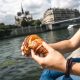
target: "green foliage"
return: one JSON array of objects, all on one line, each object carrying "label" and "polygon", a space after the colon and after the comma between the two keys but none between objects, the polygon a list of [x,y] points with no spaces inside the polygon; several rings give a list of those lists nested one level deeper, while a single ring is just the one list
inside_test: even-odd
[{"label": "green foliage", "polygon": [[22,22],[21,21],[21,26],[23,26],[24,27],[29,25],[28,22],[28,20],[27,22],[24,18]]},{"label": "green foliage", "polygon": [[29,25],[34,26],[35,26],[35,20],[33,20],[29,23],[32,23]]},{"label": "green foliage", "polygon": [[1,23],[0,26],[0,39],[6,36],[10,35],[11,30],[10,27],[11,26],[5,26],[5,25]]},{"label": "green foliage", "polygon": [[6,25],[6,27],[10,29],[14,29],[18,27],[15,25]]},{"label": "green foliage", "polygon": [[32,20],[31,23],[32,26],[37,26],[35,27],[40,26],[41,22],[40,20]]},{"label": "green foliage", "polygon": [[24,18],[21,24],[21,26],[25,27],[26,26],[40,26],[41,22],[40,20],[36,20],[26,21]]},{"label": "green foliage", "polygon": [[40,20],[36,20],[36,24],[38,27],[41,23],[41,21]]}]

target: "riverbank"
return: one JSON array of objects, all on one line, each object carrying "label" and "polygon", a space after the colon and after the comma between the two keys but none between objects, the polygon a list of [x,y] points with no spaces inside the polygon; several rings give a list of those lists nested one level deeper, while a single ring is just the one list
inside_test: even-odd
[{"label": "riverbank", "polygon": [[[66,29],[68,27],[62,27],[54,28],[57,26],[51,27],[53,26],[49,26],[43,25],[45,26],[39,26],[35,27],[37,26],[31,26],[23,27],[19,27],[8,29],[11,31],[7,33],[9,34],[8,35],[0,37],[0,40],[5,39],[12,38],[16,37],[23,36],[31,34],[43,33],[49,31],[55,30]],[[73,25],[73,28],[78,28],[80,27],[80,25],[78,27],[76,26],[74,27]],[[7,34],[6,31],[5,34]]]},{"label": "riverbank", "polygon": [[[50,29],[49,28],[45,26],[42,27],[38,26],[40,27],[32,26],[29,26],[25,27],[18,27],[14,29],[11,29],[11,32],[8,34],[10,35],[4,36],[0,39],[14,38],[15,37],[24,36],[29,34],[33,34],[45,32],[50,31]],[[5,34],[6,34],[6,33],[5,32]]]}]

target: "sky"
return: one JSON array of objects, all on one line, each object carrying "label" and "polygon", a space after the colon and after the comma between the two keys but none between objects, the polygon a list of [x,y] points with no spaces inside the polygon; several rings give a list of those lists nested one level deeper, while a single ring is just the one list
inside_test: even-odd
[{"label": "sky", "polygon": [[15,19],[14,18],[17,13],[17,12],[21,11],[21,2],[24,10],[25,11],[30,11],[30,12],[32,15],[34,19],[42,18],[44,13],[47,9],[51,7],[52,8],[67,8],[78,9],[80,12],[80,0],[0,0],[0,23],[10,24],[14,24],[15,23]]}]

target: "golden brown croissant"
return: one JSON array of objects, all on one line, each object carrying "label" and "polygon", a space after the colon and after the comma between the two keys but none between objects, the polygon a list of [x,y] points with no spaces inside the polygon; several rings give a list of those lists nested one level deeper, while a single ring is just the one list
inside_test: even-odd
[{"label": "golden brown croissant", "polygon": [[23,47],[22,51],[24,52],[24,55],[29,56],[31,55],[30,50],[33,49],[34,50],[36,54],[41,55],[39,54],[43,54],[44,57],[46,55],[48,51],[42,46],[42,42],[45,41],[38,36],[39,35],[34,34],[32,35],[30,35],[25,38],[22,45]]}]

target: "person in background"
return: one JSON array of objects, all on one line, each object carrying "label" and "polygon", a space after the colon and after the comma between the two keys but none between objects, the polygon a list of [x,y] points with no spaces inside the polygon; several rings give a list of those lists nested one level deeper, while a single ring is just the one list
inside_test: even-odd
[{"label": "person in background", "polygon": [[[54,80],[59,77],[63,75],[64,75],[64,74],[66,71],[67,58],[66,60],[62,54],[71,52],[75,50],[80,47],[80,28],[74,35],[73,37],[67,40],[65,40],[55,43],[49,44],[49,45],[44,42],[43,41],[43,46],[48,50],[48,54],[44,57],[40,57],[39,55],[35,55],[35,53],[32,49],[31,52],[32,58],[39,64],[44,68],[45,68],[45,69],[42,74],[40,78],[40,80]],[[76,75],[80,75],[80,63],[76,63],[72,65],[70,73]],[[79,58],[79,55],[78,56]]]}]

